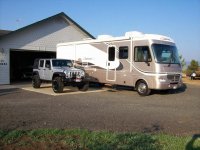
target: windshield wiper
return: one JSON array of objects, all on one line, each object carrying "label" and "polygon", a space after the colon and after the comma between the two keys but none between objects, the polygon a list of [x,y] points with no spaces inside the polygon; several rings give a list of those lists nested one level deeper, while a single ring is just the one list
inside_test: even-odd
[{"label": "windshield wiper", "polygon": [[172,62],[173,54],[174,53],[171,53],[169,62],[168,67],[170,67]]}]

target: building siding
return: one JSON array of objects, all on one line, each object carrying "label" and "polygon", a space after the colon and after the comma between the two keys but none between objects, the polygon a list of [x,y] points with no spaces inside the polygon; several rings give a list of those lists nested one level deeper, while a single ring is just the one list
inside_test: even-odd
[{"label": "building siding", "polygon": [[51,50],[55,51],[56,45],[57,43],[64,42],[69,42],[74,41],[81,40],[85,38],[88,38],[88,36],[84,34],[79,31],[73,26],[68,23],[62,19],[54,19],[34,26],[27,29],[23,31],[21,31],[16,34],[12,34],[8,36],[1,40],[0,41],[0,47],[8,47],[12,49],[34,49],[38,50],[41,46],[42,49]]},{"label": "building siding", "polygon": [[10,61],[9,56],[9,50],[7,49],[1,49],[0,54],[0,84],[10,84],[10,80],[9,75],[10,75],[9,62],[10,62],[9,59]]}]

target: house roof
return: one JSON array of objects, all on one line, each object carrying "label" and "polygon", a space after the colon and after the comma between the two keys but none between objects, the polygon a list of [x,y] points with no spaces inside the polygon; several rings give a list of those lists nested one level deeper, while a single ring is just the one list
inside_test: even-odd
[{"label": "house roof", "polygon": [[[0,35],[0,39],[5,37],[6,36],[14,34],[22,31],[33,26],[47,21],[55,18],[61,17],[65,20],[70,22],[70,23],[74,25],[78,28],[84,33],[90,37],[90,38],[95,39],[95,37],[88,32],[77,23],[68,16],[63,12],[60,13],[55,15],[39,21],[29,25],[16,30],[8,33],[1,36]],[[3,31],[2,29],[1,31]]]},{"label": "house roof", "polygon": [[6,35],[7,34],[11,32],[12,31],[6,30],[1,30],[0,28],[0,36]]}]

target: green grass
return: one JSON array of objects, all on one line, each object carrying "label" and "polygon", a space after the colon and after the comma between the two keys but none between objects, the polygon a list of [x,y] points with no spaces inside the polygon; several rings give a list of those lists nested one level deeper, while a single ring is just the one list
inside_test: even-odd
[{"label": "green grass", "polygon": [[160,135],[155,135],[159,140],[161,145],[162,145],[163,150],[200,150],[200,134],[199,136],[194,142],[195,143],[191,143],[191,141],[193,141],[193,138],[188,136],[181,137],[179,136],[174,136],[162,134],[158,134]]},{"label": "green grass", "polygon": [[8,131],[0,130],[0,149],[59,149],[82,150],[196,150],[200,149],[200,134],[193,137],[187,137],[175,136],[163,134],[155,134],[133,133],[118,133],[102,131],[93,131],[76,129],[74,130],[49,129],[48,129],[40,129],[36,130],[30,130],[26,131],[22,130],[18,130]]}]

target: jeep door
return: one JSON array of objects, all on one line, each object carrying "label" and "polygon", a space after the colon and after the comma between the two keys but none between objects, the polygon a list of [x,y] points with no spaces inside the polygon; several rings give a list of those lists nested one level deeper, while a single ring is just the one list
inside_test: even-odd
[{"label": "jeep door", "polygon": [[44,68],[45,60],[40,60],[39,63],[38,71],[39,73],[40,79],[44,79]]},{"label": "jeep door", "polygon": [[52,69],[50,60],[46,60],[45,64],[44,75],[45,80],[49,80],[48,81],[52,80],[52,71],[51,67]]}]

